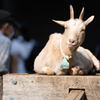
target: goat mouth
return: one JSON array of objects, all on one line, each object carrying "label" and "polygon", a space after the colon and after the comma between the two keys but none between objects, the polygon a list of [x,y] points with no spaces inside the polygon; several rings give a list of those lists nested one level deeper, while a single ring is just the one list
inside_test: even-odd
[{"label": "goat mouth", "polygon": [[73,44],[67,43],[68,47],[73,47],[77,45],[75,44]]}]

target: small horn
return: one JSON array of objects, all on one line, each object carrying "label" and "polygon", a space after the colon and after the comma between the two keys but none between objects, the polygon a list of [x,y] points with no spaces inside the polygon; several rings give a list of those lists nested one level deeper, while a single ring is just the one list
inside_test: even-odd
[{"label": "small horn", "polygon": [[72,5],[70,5],[70,18],[73,19],[74,19],[74,11]]},{"label": "small horn", "polygon": [[65,26],[65,21],[61,21],[51,20],[58,24],[62,26]]},{"label": "small horn", "polygon": [[79,19],[82,19],[84,15],[84,7],[83,7],[79,17]]}]

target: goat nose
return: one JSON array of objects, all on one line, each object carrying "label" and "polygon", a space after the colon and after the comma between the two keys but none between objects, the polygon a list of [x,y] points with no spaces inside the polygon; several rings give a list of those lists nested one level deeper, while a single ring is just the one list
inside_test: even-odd
[{"label": "goat nose", "polygon": [[69,39],[69,43],[71,43],[71,44],[75,42],[75,40],[71,39]]}]

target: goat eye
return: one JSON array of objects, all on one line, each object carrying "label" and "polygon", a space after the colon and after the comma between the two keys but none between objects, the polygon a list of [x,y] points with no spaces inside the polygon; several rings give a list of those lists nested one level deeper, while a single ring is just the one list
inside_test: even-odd
[{"label": "goat eye", "polygon": [[66,27],[65,25],[65,29],[68,29],[67,25]]}]

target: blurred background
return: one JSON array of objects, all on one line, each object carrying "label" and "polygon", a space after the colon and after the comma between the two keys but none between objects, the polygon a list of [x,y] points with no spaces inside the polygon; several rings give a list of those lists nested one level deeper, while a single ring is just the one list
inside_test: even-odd
[{"label": "blurred background", "polygon": [[100,39],[99,34],[100,34],[99,30],[100,32],[99,24],[100,26],[100,5],[99,0],[90,0],[90,2],[86,0],[0,0],[0,9],[2,9],[6,10],[10,12],[14,15],[15,19],[19,21],[21,20],[25,20],[27,23],[29,30],[29,32],[30,36],[39,41],[42,41],[46,43],[50,34],[54,32],[59,32],[63,33],[64,29],[59,25],[55,24],[57,23],[52,22],[52,19],[59,20],[67,20],[71,17],[69,17],[70,14],[69,9],[69,5],[72,4],[74,8],[75,14],[76,19],[79,15],[81,11],[82,7],[85,7],[85,12],[83,20],[85,20],[92,15],[95,15],[95,17],[94,21],[90,24],[88,26],[86,30],[86,36],[85,40],[83,44],[83,46],[89,49],[94,53],[95,47],[97,43]]},{"label": "blurred background", "polygon": [[85,12],[83,20],[85,20],[92,15],[95,15],[95,18],[93,22],[87,27],[86,32],[86,36],[85,40],[83,44],[83,46],[89,49],[94,53],[95,48],[96,44],[100,39],[99,34],[100,34],[99,30],[100,32],[99,24],[100,26],[100,5],[99,0],[90,0],[90,2],[86,0],[0,0],[0,9],[3,9],[8,11],[12,13],[16,19],[17,20],[23,20],[27,21],[28,26],[29,30],[29,34],[35,39],[41,41],[47,42],[49,35],[54,32],[59,32],[63,33],[64,29],[59,25],[55,24],[57,23],[52,22],[52,19],[59,20],[68,20],[69,18],[70,13],[69,10],[69,5],[72,4],[74,8],[75,14],[76,19],[79,15],[81,11],[82,7],[85,7]]}]

